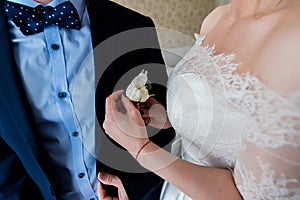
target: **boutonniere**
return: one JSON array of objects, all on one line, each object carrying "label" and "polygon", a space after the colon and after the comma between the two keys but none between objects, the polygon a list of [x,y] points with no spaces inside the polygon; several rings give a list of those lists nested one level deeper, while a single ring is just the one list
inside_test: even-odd
[{"label": "boutonniere", "polygon": [[137,75],[131,82],[129,86],[127,88],[125,92],[125,95],[132,101],[133,101],[137,103],[142,103],[147,101],[149,97],[154,96],[154,94],[149,94],[149,90],[151,89],[151,83],[148,79],[147,73],[149,73],[145,70],[141,70],[143,71]]}]

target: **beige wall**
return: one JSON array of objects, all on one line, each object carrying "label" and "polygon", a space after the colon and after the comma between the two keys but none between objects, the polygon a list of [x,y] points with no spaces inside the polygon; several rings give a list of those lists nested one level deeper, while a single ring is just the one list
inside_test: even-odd
[{"label": "beige wall", "polygon": [[215,6],[221,5],[227,3],[231,2],[229,1],[231,0],[215,0]]},{"label": "beige wall", "polygon": [[165,29],[159,29],[159,37],[161,45],[164,48],[177,47],[191,45],[193,40],[193,34],[199,32],[202,20],[207,14],[209,12],[214,8],[215,4],[214,0],[111,0],[123,5],[139,12],[145,15],[149,16],[154,20],[156,27]]}]

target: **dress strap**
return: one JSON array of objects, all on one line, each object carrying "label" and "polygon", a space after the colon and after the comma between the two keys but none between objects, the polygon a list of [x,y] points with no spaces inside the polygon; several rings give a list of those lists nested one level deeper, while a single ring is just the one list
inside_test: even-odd
[{"label": "dress strap", "polygon": [[206,35],[201,36],[200,34],[196,33],[194,33],[194,36],[196,40],[196,44],[197,44],[201,45],[204,40],[206,36]]}]

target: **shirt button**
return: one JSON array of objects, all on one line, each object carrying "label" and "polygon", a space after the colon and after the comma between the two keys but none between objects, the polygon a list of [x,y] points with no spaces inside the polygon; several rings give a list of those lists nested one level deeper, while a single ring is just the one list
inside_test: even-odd
[{"label": "shirt button", "polygon": [[78,176],[80,178],[82,178],[86,175],[83,173],[79,173]]},{"label": "shirt button", "polygon": [[72,133],[72,136],[76,137],[80,134],[76,131]]},{"label": "shirt button", "polygon": [[58,97],[61,98],[65,98],[67,95],[67,93],[65,92],[60,92],[59,94],[58,92]]},{"label": "shirt button", "polygon": [[59,45],[55,44],[52,44],[51,47],[53,50],[58,50],[59,49]]}]

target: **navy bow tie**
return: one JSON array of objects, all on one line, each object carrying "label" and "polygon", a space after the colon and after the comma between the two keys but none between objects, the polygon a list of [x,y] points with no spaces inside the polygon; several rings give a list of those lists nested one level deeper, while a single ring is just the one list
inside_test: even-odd
[{"label": "navy bow tie", "polygon": [[44,7],[40,5],[34,8],[19,4],[11,2],[6,1],[5,5],[5,9],[8,16],[20,29],[24,35],[29,35],[36,34],[43,31],[45,27],[51,25],[55,25],[66,28],[73,29],[81,29],[81,23],[77,12],[74,6],[71,2],[65,2],[60,4],[55,7],[48,6]]}]

